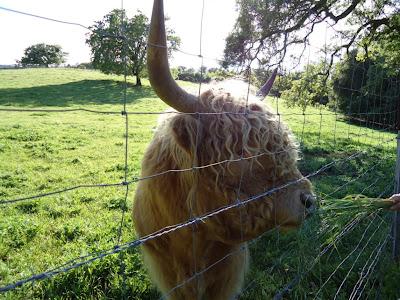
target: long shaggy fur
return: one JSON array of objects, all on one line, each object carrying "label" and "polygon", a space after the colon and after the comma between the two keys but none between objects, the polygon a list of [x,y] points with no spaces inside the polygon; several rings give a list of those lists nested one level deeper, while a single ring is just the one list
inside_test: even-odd
[{"label": "long shaggy fur", "polygon": [[[198,115],[174,114],[160,122],[154,137],[145,154],[142,165],[142,176],[148,176],[171,170],[179,170],[202,166],[206,167],[184,172],[170,172],[139,182],[135,198],[133,216],[137,233],[142,236],[207,213],[219,208],[262,193],[274,187],[303,178],[297,168],[298,152],[296,142],[287,127],[260,102],[247,103],[242,99],[237,99],[222,91],[208,90],[201,95],[200,100],[210,113]],[[246,242],[280,223],[289,228],[298,226],[304,218],[304,207],[300,200],[300,192],[311,193],[311,183],[305,179],[299,183],[253,202],[214,216],[199,224],[181,229],[145,243],[143,247],[144,258],[151,276],[163,294],[172,299],[229,299],[239,292],[248,266],[248,252]],[[178,288],[172,289],[189,278],[193,278]],[[204,270],[201,275],[194,275]]]}]

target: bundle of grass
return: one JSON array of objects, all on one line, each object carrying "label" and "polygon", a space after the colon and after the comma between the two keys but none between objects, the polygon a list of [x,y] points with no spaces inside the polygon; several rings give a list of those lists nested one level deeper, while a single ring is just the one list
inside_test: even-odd
[{"label": "bundle of grass", "polygon": [[389,209],[393,204],[394,206],[394,201],[388,198],[371,198],[361,194],[357,194],[355,195],[348,195],[341,199],[324,199],[321,203],[321,210],[328,212],[334,212],[338,214],[344,213],[348,214],[350,211],[371,212],[381,209]]}]

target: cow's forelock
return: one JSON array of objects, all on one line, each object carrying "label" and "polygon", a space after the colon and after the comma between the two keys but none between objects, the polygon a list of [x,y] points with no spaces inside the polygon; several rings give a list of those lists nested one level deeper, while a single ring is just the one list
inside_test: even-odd
[{"label": "cow's forelock", "polygon": [[198,174],[221,188],[238,185],[241,177],[250,175],[259,176],[265,176],[269,182],[279,182],[282,178],[286,178],[297,172],[298,146],[288,128],[261,102],[247,102],[243,99],[234,97],[227,93],[216,90],[209,90],[201,94],[200,100],[203,106],[208,108],[211,114],[186,115],[178,114],[171,115],[165,120],[159,124],[158,134],[175,136],[175,139],[167,139],[168,143],[163,146],[169,149],[160,151],[159,162],[166,161],[162,153],[167,153],[175,161],[178,168],[184,169],[196,166],[210,166],[200,170]]}]

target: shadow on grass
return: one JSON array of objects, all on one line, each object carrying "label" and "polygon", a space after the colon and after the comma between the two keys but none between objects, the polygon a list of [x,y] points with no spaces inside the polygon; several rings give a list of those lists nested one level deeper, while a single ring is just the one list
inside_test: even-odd
[{"label": "shadow on grass", "polygon": [[[29,106],[33,107],[46,106],[58,106],[91,105],[118,104],[122,103],[124,96],[124,83],[120,81],[108,80],[83,80],[80,81],[57,85],[51,85],[23,88],[14,88],[0,89],[0,105],[7,106]],[[128,83],[127,94],[127,103],[133,103],[139,99],[156,97],[151,87],[147,86],[137,87]]]},{"label": "shadow on grass", "polygon": [[348,124],[349,125],[363,129],[363,128],[367,128],[373,130],[388,132],[393,133],[397,133],[396,124],[396,115],[395,117],[396,112],[392,113],[387,113],[382,115],[390,114],[394,115],[388,119],[386,118],[380,118],[379,115],[376,119],[374,118],[370,119],[362,118],[354,118],[347,116],[342,116],[339,120]]},{"label": "shadow on grass", "polygon": [[[307,133],[307,138],[305,142],[301,144],[301,154],[302,158],[299,162],[299,169],[303,175],[307,175],[311,174],[325,166],[332,164],[332,166],[324,170],[312,178],[325,177],[326,180],[331,180],[331,186],[338,186],[334,181],[338,179],[337,176],[344,175],[354,178],[367,170],[374,173],[376,178],[387,178],[388,182],[392,179],[395,163],[395,151],[388,148],[386,144],[376,140],[376,145],[374,146],[364,140],[357,141],[347,138],[339,138],[334,139],[333,136],[321,139],[321,143],[317,143],[318,133]],[[372,182],[368,181],[364,185],[366,186]],[[359,178],[358,183],[363,182]],[[350,180],[348,177],[344,180]],[[393,139],[393,147],[395,142]]]}]

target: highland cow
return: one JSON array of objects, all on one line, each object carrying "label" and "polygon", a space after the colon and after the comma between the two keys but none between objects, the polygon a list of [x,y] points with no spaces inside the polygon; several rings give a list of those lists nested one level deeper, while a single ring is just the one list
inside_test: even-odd
[{"label": "highland cow", "polygon": [[[231,299],[240,291],[249,262],[249,255],[246,242],[277,226],[286,229],[295,228],[300,225],[313,205],[311,184],[297,169],[298,149],[294,138],[287,127],[260,101],[248,102],[225,91],[213,89],[205,91],[198,97],[186,92],[175,83],[169,71],[162,0],[154,0],[148,47],[148,66],[151,85],[161,99],[179,112],[171,114],[159,124],[154,136],[144,156],[142,164],[142,177],[163,173],[139,182],[135,196],[133,217],[137,234],[141,237],[206,214],[215,210],[261,194],[275,187],[286,186],[254,201],[227,210],[196,223],[147,241],[142,247],[144,259],[152,279],[167,299]],[[169,170],[185,170],[181,172],[165,172]],[[262,93],[268,92],[268,83]],[[206,166],[203,168],[191,168],[194,166]]]}]

